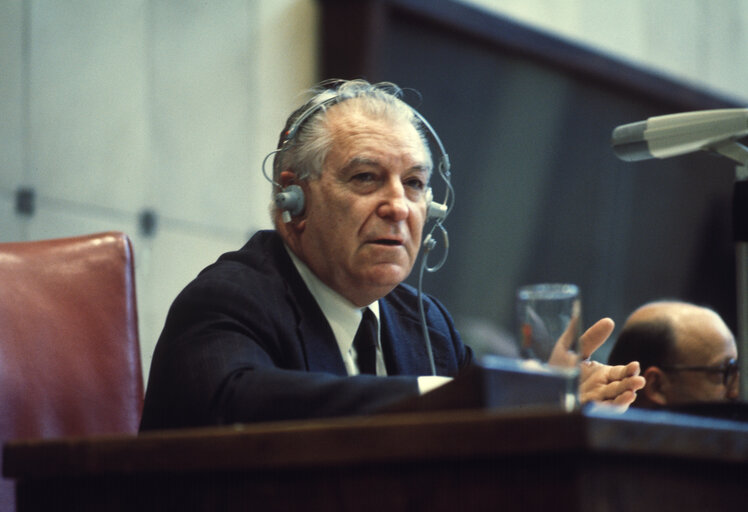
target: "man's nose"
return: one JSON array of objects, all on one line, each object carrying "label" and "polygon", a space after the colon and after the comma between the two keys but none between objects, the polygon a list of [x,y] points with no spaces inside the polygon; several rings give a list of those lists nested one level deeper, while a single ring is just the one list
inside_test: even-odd
[{"label": "man's nose", "polygon": [[381,217],[396,221],[400,221],[406,219],[409,213],[409,207],[403,184],[398,179],[397,181],[391,180],[387,184],[382,191],[383,197],[381,203],[378,207],[378,213]]}]

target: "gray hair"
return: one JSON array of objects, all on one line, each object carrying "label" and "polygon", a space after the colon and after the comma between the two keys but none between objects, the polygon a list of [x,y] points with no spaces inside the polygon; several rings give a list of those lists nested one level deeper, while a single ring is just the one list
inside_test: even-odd
[{"label": "gray hair", "polygon": [[368,115],[390,120],[394,123],[409,123],[414,126],[421,138],[431,167],[431,157],[429,147],[419,119],[410,106],[401,99],[403,93],[402,89],[393,83],[387,82],[372,84],[362,79],[345,81],[337,80],[323,82],[312,91],[313,95],[304,105],[291,114],[281,134],[273,165],[273,179],[276,185],[280,182],[280,172],[292,168],[298,180],[315,179],[320,176],[325,159],[332,147],[333,140],[325,114],[327,109],[344,101],[355,98],[360,100],[350,104],[350,108]]}]

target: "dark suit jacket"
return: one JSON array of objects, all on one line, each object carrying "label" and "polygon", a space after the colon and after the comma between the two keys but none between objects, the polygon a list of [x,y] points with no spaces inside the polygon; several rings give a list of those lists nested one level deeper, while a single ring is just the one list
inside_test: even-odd
[{"label": "dark suit jacket", "polygon": [[[153,356],[140,430],[367,413],[418,393],[416,376],[431,374],[421,329],[416,290],[406,285],[400,285],[380,301],[381,339],[388,374],[386,378],[367,375],[348,377],[339,349],[327,320],[295,268],[276,231],[263,231],[254,235],[241,250],[225,254],[205,270],[179,294],[171,308]],[[437,300],[425,296],[425,310],[438,375],[454,376],[471,361],[470,351],[464,347],[448,313]]]}]

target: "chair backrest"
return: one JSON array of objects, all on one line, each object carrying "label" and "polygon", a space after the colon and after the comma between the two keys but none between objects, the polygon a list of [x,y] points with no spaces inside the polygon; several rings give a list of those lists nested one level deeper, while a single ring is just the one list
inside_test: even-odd
[{"label": "chair backrest", "polygon": [[[137,432],[143,399],[143,386],[138,335],[132,245],[127,236],[116,231],[79,237],[29,242],[0,243],[0,442],[16,439]],[[5,480],[0,483],[0,504],[12,502],[12,482]]]}]

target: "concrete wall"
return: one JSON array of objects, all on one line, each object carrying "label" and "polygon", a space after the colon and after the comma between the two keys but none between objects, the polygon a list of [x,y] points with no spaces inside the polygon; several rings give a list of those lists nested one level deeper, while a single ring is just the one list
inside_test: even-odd
[{"label": "concrete wall", "polygon": [[[259,169],[264,155],[273,149],[286,116],[297,104],[300,92],[316,82],[316,5],[310,0],[223,0],[217,3],[192,0],[65,1],[47,0],[0,1],[0,241],[44,239],[114,229],[130,234],[135,247],[142,352],[145,372],[168,307],[176,294],[197,272],[224,251],[238,248],[252,231],[269,225],[269,188]],[[23,187],[35,191],[33,215],[15,212],[15,193]],[[139,226],[142,215],[154,214],[156,230],[148,237]]]}]

